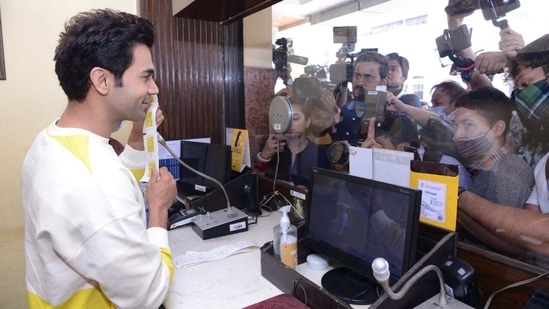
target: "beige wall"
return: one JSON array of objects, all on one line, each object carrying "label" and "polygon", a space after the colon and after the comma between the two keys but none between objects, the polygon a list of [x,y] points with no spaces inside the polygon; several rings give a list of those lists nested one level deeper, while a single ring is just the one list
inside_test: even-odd
[{"label": "beige wall", "polygon": [[273,68],[272,59],[272,8],[267,8],[243,19],[243,34],[244,56],[244,66],[246,67]]},{"label": "beige wall", "polygon": [[53,54],[58,38],[66,20],[78,12],[95,8],[109,7],[133,13],[137,12],[137,0],[57,0],[53,1],[33,0],[0,0],[0,6],[7,80],[0,82],[0,101],[2,105],[0,116],[0,131],[3,148],[0,152],[1,169],[3,174],[0,178],[1,213],[0,220],[0,307],[13,309],[27,308],[26,291],[24,279],[23,230],[22,205],[20,191],[20,171],[25,154],[37,133],[46,126],[62,112],[66,104],[66,97],[59,86],[54,70]]}]

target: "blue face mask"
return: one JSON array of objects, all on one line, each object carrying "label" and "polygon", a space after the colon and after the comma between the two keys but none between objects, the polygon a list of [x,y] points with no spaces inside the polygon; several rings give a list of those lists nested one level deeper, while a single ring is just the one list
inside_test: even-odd
[{"label": "blue face mask", "polygon": [[445,111],[448,106],[436,106],[428,109],[428,111],[430,111],[437,114],[442,116],[446,116],[446,115]]},{"label": "blue face mask", "polygon": [[549,83],[544,79],[532,84],[516,93],[515,99],[517,111],[522,123],[527,129],[529,133],[538,133],[544,130],[544,126],[549,126]]}]

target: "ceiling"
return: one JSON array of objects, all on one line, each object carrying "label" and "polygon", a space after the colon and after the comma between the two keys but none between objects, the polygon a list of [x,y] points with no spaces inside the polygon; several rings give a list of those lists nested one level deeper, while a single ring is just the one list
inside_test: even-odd
[{"label": "ceiling", "polygon": [[344,24],[359,24],[367,18],[375,17],[378,18],[389,13],[393,17],[399,14],[409,14],[410,7],[409,0],[284,0],[272,6],[272,17],[273,27],[278,29],[283,30],[302,24],[310,22],[313,24],[318,23],[329,25],[341,24],[344,17]]}]

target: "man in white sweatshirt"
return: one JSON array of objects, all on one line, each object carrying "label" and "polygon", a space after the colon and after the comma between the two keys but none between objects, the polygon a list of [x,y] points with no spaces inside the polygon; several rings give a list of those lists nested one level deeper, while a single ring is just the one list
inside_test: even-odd
[{"label": "man in white sweatshirt", "polygon": [[[143,174],[146,161],[142,132],[145,115],[151,104],[151,96],[159,92],[153,78],[154,70],[150,49],[154,41],[154,28],[150,22],[131,14],[109,10],[96,10],[78,14],[67,23],[55,52],[55,68],[60,84],[69,99],[64,113],[39,134],[27,154],[22,168],[22,188],[25,223],[26,278],[30,308],[158,308],[166,296],[174,270],[167,235],[167,211],[176,196],[175,180],[165,167],[154,171],[147,186],[148,223],[143,195],[137,180]],[[125,119],[134,122],[128,143],[119,158],[109,143],[109,137]],[[163,121],[162,112],[157,112],[157,120]]]}]

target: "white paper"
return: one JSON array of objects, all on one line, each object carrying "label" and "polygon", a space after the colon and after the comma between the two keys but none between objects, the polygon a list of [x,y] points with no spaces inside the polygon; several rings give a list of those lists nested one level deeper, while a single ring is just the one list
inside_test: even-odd
[{"label": "white paper", "polygon": [[421,207],[421,216],[428,219],[439,222],[445,222],[446,218],[446,199],[447,185],[444,183],[435,182],[426,180],[421,180],[421,178],[418,182],[418,189],[422,190]]},{"label": "white paper", "polygon": [[200,252],[188,251],[183,255],[173,258],[173,262],[176,267],[180,269],[186,267],[201,263],[208,262],[221,259],[235,254],[247,252],[260,248],[258,244],[252,241],[241,241],[235,243],[224,245],[220,247],[207,251]]},{"label": "white paper", "polygon": [[158,170],[159,166],[159,148],[157,131],[156,114],[159,105],[158,103],[158,99],[156,95],[151,95],[151,105],[147,111],[143,129],[143,136],[145,148],[146,157],[146,161],[145,172],[142,178],[141,177],[141,182],[149,182],[151,174],[153,169]]},{"label": "white paper", "polygon": [[411,173],[410,168],[410,161],[414,159],[414,154],[410,152],[383,149],[379,148],[373,148],[373,178],[374,180],[405,187],[410,187],[410,177]]},{"label": "white paper", "polygon": [[369,179],[373,179],[373,153],[372,149],[351,146],[349,149],[349,174],[355,176],[361,177]]}]

